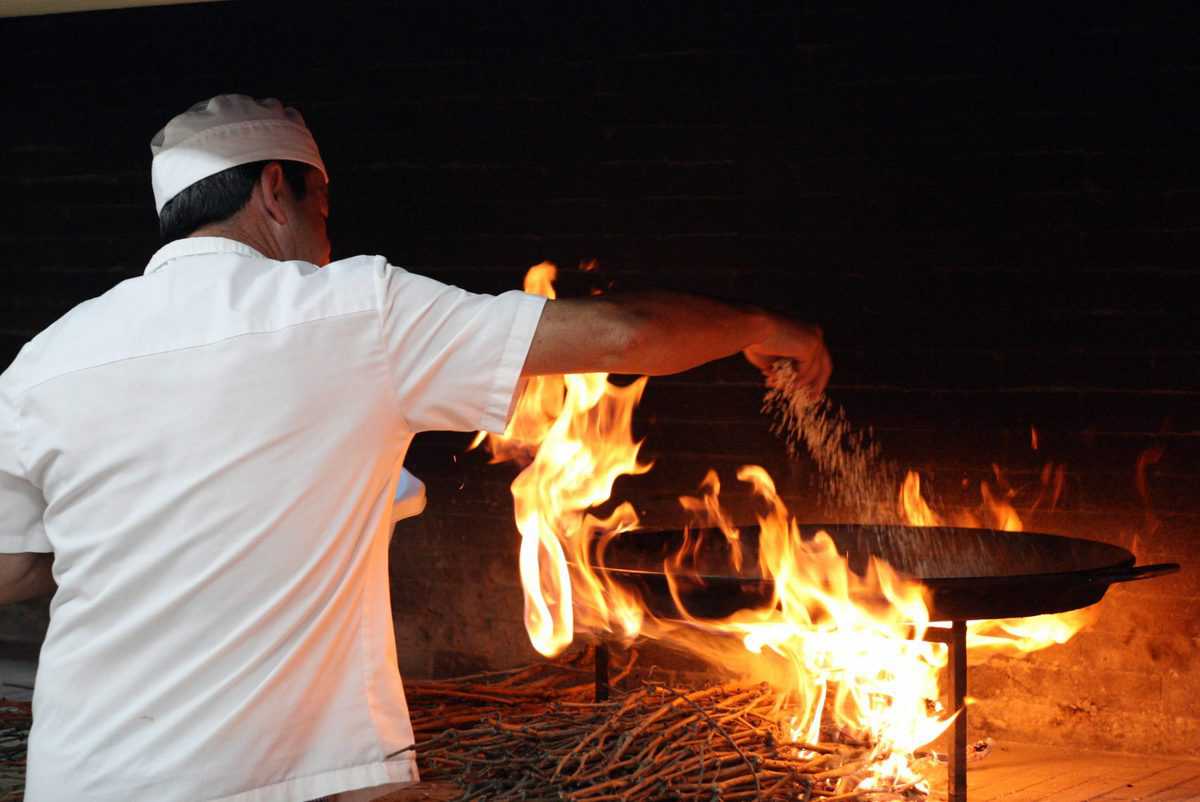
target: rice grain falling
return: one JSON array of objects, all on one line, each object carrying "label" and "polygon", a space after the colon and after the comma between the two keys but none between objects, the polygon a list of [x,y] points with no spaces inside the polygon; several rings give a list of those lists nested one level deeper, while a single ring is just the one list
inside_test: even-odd
[{"label": "rice grain falling", "polygon": [[798,383],[794,361],[782,358],[773,364],[767,379],[767,390],[761,410],[772,418],[771,431],[784,440],[789,454],[794,458],[807,451],[818,467],[818,487],[823,499],[840,513],[862,522],[877,518],[891,508],[891,489],[897,485],[895,467],[880,461],[880,446],[873,439],[870,431],[855,429],[845,416],[844,410],[823,395],[815,399]]}]

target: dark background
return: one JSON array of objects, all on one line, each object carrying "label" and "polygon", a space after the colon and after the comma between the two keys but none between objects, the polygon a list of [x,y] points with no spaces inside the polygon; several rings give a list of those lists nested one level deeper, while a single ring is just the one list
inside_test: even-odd
[{"label": "dark background", "polygon": [[[303,110],[332,175],[334,257],[382,252],[395,264],[481,292],[516,288],[526,267],[546,259],[560,264],[562,295],[659,286],[749,302],[822,322],[836,363],[830,394],[858,427],[872,427],[889,460],[918,470],[944,507],[978,505],[978,482],[1000,465],[1019,505],[1032,505],[1044,463],[1065,464],[1067,482],[1057,510],[1027,516],[1027,527],[1121,542],[1143,559],[1184,562],[1181,576],[1113,590],[1095,629],[1030,661],[986,664],[972,682],[993,731],[1133,749],[1137,744],[1193,753],[1200,748],[1200,583],[1187,565],[1197,554],[1200,417],[1200,328],[1192,322],[1200,278],[1200,182],[1197,24],[1192,14],[1077,4],[978,9],[822,4],[329,3],[314,8],[235,2],[0,21],[3,97],[0,240],[5,286],[0,298],[0,364],[71,306],[139,273],[158,244],[149,177],[149,139],[174,113],[220,91],[277,96]],[[408,462],[430,485],[430,511],[397,532],[393,585],[402,668],[408,673],[443,673],[530,658],[521,630],[507,468],[487,468],[462,435],[422,435]],[[636,425],[659,469],[617,487],[654,518],[670,519],[676,494],[692,492],[710,465],[733,485],[732,468],[747,461],[766,465],[799,509],[812,501],[812,465],[788,459],[758,410],[763,388],[754,370],[736,358],[649,385]],[[38,607],[10,613],[4,636],[36,641],[44,626]],[[1138,455],[1146,455],[1147,494],[1134,486]]]}]

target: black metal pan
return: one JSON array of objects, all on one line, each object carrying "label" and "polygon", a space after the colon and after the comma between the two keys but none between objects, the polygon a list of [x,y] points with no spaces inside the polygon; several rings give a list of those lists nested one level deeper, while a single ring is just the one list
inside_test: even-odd
[{"label": "black metal pan", "polygon": [[[922,583],[930,592],[931,620],[966,620],[1022,617],[1077,609],[1100,601],[1111,583],[1149,578],[1179,571],[1178,563],[1135,566],[1135,557],[1123,548],[1090,540],[1045,534],[948,527],[913,527],[893,525],[811,524],[800,526],[803,538],[811,538],[820,529],[829,534],[853,571],[865,575],[870,556],[882,559],[903,574]],[[686,611],[697,618],[721,618],[740,610],[770,603],[772,587],[758,572],[758,527],[740,529],[744,559],[741,573],[731,571],[728,544],[719,530],[694,529],[689,536],[702,544],[694,552],[694,576],[681,575],[677,586]],[[683,531],[634,531],[617,536],[604,550],[600,570],[624,586],[638,589],[651,613],[666,618],[679,617],[663,572],[663,562],[684,544]]]}]

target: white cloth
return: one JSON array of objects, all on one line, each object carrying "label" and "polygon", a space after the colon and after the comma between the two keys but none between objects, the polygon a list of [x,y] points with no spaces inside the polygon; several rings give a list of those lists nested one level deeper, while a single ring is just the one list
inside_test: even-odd
[{"label": "white cloth", "polygon": [[228,94],[201,101],[170,120],[151,140],[152,163],[151,176],[157,212],[161,214],[163,207],[182,190],[203,179],[232,167],[257,161],[290,160],[312,165],[329,178],[317,146],[300,113],[272,98],[258,100],[244,95]]},{"label": "white cloth", "polygon": [[396,488],[393,503],[393,521],[397,522],[404,519],[418,515],[425,510],[426,502],[426,492],[424,483],[418,478],[406,469],[402,469]]},{"label": "white cloth", "polygon": [[518,292],[480,296],[389,266],[382,257],[355,257],[325,266],[269,260],[243,244],[217,237],[173,241],[154,256],[145,274],[77,307],[29,343],[0,379],[0,552],[53,551],[57,590],[36,681],[26,799],[30,802],[297,802],[353,789],[417,779],[413,754],[384,759],[414,741],[395,657],[387,564],[395,492],[412,434],[426,429],[503,431],[545,299]]}]

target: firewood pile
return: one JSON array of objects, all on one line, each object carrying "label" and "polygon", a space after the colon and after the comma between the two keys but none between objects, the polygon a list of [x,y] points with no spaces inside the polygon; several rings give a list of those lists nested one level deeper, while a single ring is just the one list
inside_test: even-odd
[{"label": "firewood pile", "polygon": [[32,722],[30,703],[5,699],[0,699],[0,802],[18,802],[23,799],[26,756],[28,735]]},{"label": "firewood pile", "polygon": [[[571,800],[575,802],[641,802],[645,800],[754,800],[896,802],[927,799],[927,791],[910,784],[856,791],[865,776],[868,763],[886,757],[866,744],[830,741],[813,744],[791,742],[781,733],[779,699],[768,686],[729,682],[692,687],[655,679],[652,671],[634,674],[634,655],[614,681],[611,699],[595,702],[587,659],[540,664],[517,670],[444,680],[406,683],[422,780],[452,783],[462,790],[462,800]],[[928,755],[925,773],[938,778],[943,772],[936,755]]]}]

